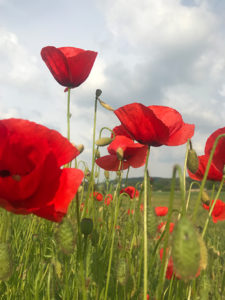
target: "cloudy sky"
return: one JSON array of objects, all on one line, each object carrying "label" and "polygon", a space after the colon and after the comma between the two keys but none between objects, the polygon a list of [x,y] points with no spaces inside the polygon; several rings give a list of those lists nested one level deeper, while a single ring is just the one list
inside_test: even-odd
[{"label": "cloudy sky", "polygon": [[[57,47],[70,46],[96,51],[98,55],[91,73],[86,82],[76,89],[72,90],[71,120],[72,140],[75,144],[85,144],[85,150],[79,158],[90,162],[95,89],[99,88],[103,90],[102,99],[114,108],[133,102],[140,102],[146,105],[164,105],[173,107],[181,113],[185,122],[195,124],[196,128],[193,143],[195,149],[201,154],[207,137],[216,129],[225,126],[225,1],[217,0],[86,0],[41,0],[37,1],[19,0],[0,0],[0,118],[16,117],[29,119],[58,130],[66,136],[66,95],[63,88],[54,80],[40,56],[41,47],[52,45]],[[151,150],[150,171],[152,176],[170,177],[174,163],[184,164],[185,146],[173,147],[162,146]],[[97,119],[98,132],[102,126],[114,127],[120,123],[112,113],[99,107]],[[131,176],[142,176],[142,170],[132,169]]]}]

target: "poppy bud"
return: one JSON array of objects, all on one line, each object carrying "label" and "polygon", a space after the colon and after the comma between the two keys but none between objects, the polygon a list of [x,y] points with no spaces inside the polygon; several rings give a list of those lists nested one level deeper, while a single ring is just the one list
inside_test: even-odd
[{"label": "poppy bud", "polygon": [[0,243],[0,280],[7,280],[11,275],[12,271],[12,267],[11,252],[7,243]]},{"label": "poppy bud", "polygon": [[96,159],[100,158],[100,152],[97,148],[95,151],[95,157]]},{"label": "poppy bud", "polygon": [[97,89],[96,92],[96,98],[97,98],[102,94],[102,90],[101,89]]},{"label": "poppy bud", "polygon": [[56,241],[57,241],[59,246],[64,253],[67,254],[71,254],[74,250],[76,241],[75,236],[75,232],[74,228],[72,224],[68,219],[64,219],[59,225],[56,232]]},{"label": "poppy bud", "polygon": [[193,149],[189,149],[188,152],[187,163],[187,167],[192,173],[196,173],[198,169],[198,165],[199,165],[197,153]]},{"label": "poppy bud", "polygon": [[101,106],[102,106],[106,109],[110,111],[114,111],[114,109],[109,105],[103,101],[98,98],[99,103],[100,101]]},{"label": "poppy bud", "polygon": [[202,203],[207,205],[208,207],[210,203],[210,199],[206,191],[203,191],[201,195],[201,199]]},{"label": "poppy bud", "polygon": [[78,193],[81,193],[83,190],[83,186],[81,186],[83,185],[79,186],[78,191]]},{"label": "poppy bud", "polygon": [[109,176],[109,171],[105,170],[104,173],[105,178],[108,179],[109,179],[110,175]]},{"label": "poppy bud", "polygon": [[86,236],[90,234],[91,234],[91,233],[93,230],[93,223],[92,219],[88,218],[83,218],[81,221],[80,226],[81,230],[81,234],[82,233]]},{"label": "poppy bud", "polygon": [[84,146],[85,145],[81,144],[76,146],[77,149],[81,154],[84,150]]},{"label": "poppy bud", "polygon": [[97,146],[104,146],[109,145],[112,141],[112,139],[108,137],[103,137],[105,138],[101,138],[99,139],[95,142]]},{"label": "poppy bud", "polygon": [[124,152],[122,148],[120,146],[116,151],[117,157],[119,160],[123,160],[124,154]]},{"label": "poppy bud", "polygon": [[171,253],[173,261],[174,269],[176,275],[180,278],[184,280],[188,280],[189,279],[194,278],[198,271],[200,266],[200,261],[201,255],[198,235],[190,221],[186,217],[182,217],[177,224],[174,229],[172,244],[172,249]]}]

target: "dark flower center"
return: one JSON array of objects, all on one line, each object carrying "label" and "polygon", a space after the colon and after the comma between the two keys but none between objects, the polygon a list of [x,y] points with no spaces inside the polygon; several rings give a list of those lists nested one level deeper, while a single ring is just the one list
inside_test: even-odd
[{"label": "dark flower center", "polygon": [[11,176],[10,172],[7,170],[0,170],[0,177],[6,177]]}]

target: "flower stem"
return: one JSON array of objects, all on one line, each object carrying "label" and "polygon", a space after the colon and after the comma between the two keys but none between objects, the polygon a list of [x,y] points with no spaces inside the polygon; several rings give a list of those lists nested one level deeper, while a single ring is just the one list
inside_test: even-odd
[{"label": "flower stem", "polygon": [[144,300],[146,299],[148,283],[148,269],[147,262],[148,264],[147,257],[148,248],[147,245],[147,209],[148,191],[148,174],[147,172],[149,155],[150,153],[150,147],[149,147],[147,152],[146,163],[145,161],[144,180],[144,291],[143,298]]},{"label": "flower stem", "polygon": [[68,88],[67,101],[67,137],[70,142],[70,120],[71,116],[70,109],[70,92],[71,92],[70,88]]}]

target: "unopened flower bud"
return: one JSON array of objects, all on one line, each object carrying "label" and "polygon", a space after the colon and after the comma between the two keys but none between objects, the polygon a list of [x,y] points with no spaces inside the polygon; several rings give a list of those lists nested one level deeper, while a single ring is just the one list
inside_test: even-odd
[{"label": "unopened flower bud", "polygon": [[92,219],[88,218],[83,218],[81,221],[80,225],[81,233],[82,233],[87,236],[87,235],[91,234],[91,233],[93,230],[93,223]]},{"label": "unopened flower bud", "polygon": [[105,170],[104,173],[105,178],[108,179],[109,179],[110,175],[109,176],[109,171]]},{"label": "unopened flower bud", "polygon": [[195,151],[196,150],[190,149],[188,151],[187,163],[187,167],[192,173],[196,173],[198,169],[199,162],[198,161],[198,157]]},{"label": "unopened flower bud", "polygon": [[99,139],[95,142],[97,146],[104,146],[109,145],[112,141],[112,139],[108,137],[104,137]]},{"label": "unopened flower bud", "polygon": [[122,148],[120,147],[119,147],[116,152],[117,156],[117,157],[119,160],[123,160],[124,154],[124,152]]},{"label": "unopened flower bud", "polygon": [[83,190],[83,186],[81,186],[83,185],[79,186],[78,191],[78,193],[81,193]]},{"label": "unopened flower bud", "polygon": [[106,109],[110,111],[114,111],[114,109],[108,104],[98,98],[99,103],[100,101],[101,106],[102,106]]},{"label": "unopened flower bud", "polygon": [[203,191],[201,195],[201,200],[203,204],[209,205],[210,203],[210,199],[206,191]]},{"label": "unopened flower bud", "polygon": [[85,145],[81,144],[76,146],[77,149],[81,154],[84,150],[84,146]]},{"label": "unopened flower bud", "polygon": [[174,269],[175,274],[180,278],[184,280],[188,280],[194,278],[198,271],[200,266],[200,260],[201,256],[200,249],[198,234],[195,229],[191,223],[186,217],[182,217],[176,225],[174,229],[172,244],[172,249],[171,253],[173,261]]},{"label": "unopened flower bud", "polygon": [[100,152],[97,148],[95,151],[95,158],[97,158],[95,159],[100,158]]},{"label": "unopened flower bud", "polygon": [[96,92],[96,98],[97,98],[102,94],[102,90],[101,89],[97,89]]}]

